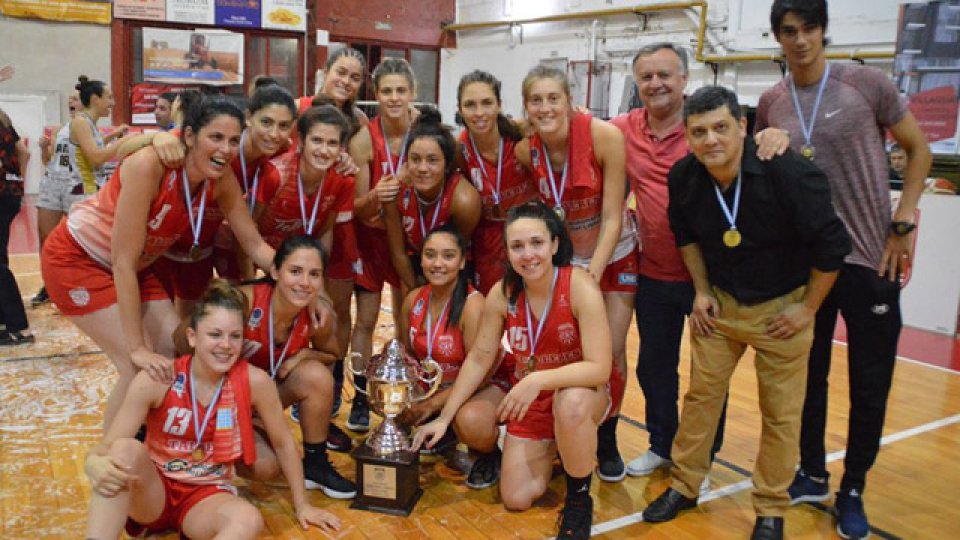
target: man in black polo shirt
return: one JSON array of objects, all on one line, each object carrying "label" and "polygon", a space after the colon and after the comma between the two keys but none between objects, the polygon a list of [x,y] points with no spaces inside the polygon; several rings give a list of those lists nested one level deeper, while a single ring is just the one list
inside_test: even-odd
[{"label": "man in black polo shirt", "polygon": [[756,156],[756,144],[746,134],[746,123],[733,92],[716,86],[698,89],[684,104],[685,133],[692,153],[675,164],[668,175],[670,223],[697,292],[690,318],[692,359],[690,388],[685,396],[679,429],[672,447],[672,486],[643,512],[645,522],[669,521],[681,510],[695,506],[700,483],[709,470],[711,445],[731,375],[747,346],[755,348],[762,428],[760,449],[753,476],[753,501],[757,516],[752,539],[780,539],[783,534],[783,513],[789,505],[787,490],[794,475],[809,348],[812,343],[814,314],[836,280],[837,272],[851,247],[846,230],[834,211],[826,176],[812,164],[792,151],[763,163]]}]

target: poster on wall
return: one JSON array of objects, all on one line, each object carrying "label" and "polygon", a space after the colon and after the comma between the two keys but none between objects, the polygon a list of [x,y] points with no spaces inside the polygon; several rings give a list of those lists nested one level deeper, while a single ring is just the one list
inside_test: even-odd
[{"label": "poster on wall", "polygon": [[958,118],[960,86],[960,0],[941,0],[928,2],[905,4],[901,6],[894,70],[896,81],[901,92],[909,96],[910,109],[930,143],[933,153],[954,154],[958,153]]},{"label": "poster on wall", "polygon": [[183,30],[148,28],[143,28],[143,79],[150,82],[173,83],[198,83],[221,86],[243,84],[243,55],[244,39],[242,34],[219,30]]},{"label": "poster on wall", "polygon": [[166,0],[114,0],[113,14],[115,18],[121,18],[163,21],[166,17],[165,6],[166,8]]},{"label": "poster on wall", "polygon": [[216,0],[215,8],[216,26],[248,28],[260,28],[261,24],[261,0]]},{"label": "poster on wall", "polygon": [[83,22],[109,25],[111,21],[111,0],[0,0],[0,12],[9,17],[30,18],[57,21]]},{"label": "poster on wall", "polygon": [[304,0],[262,0],[262,27],[271,29],[306,32],[306,8]]},{"label": "poster on wall", "polygon": [[156,125],[156,120],[154,113],[157,100],[161,94],[168,92],[179,93],[189,89],[196,89],[199,87],[192,85],[185,85],[175,84],[171,85],[154,83],[140,83],[134,85],[131,91],[131,104],[132,124],[137,125]]},{"label": "poster on wall", "polygon": [[215,24],[215,0],[166,0],[166,20],[170,22],[176,22],[200,24],[211,25]]}]

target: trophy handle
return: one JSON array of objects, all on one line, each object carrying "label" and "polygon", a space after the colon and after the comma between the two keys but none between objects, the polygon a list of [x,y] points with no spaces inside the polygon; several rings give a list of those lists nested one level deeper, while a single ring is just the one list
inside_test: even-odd
[{"label": "trophy handle", "polygon": [[425,400],[432,396],[439,388],[443,378],[443,371],[440,365],[434,360],[428,359],[422,363],[422,364],[426,371],[431,371],[436,374],[430,379],[421,379],[423,383],[427,383],[430,387],[429,391],[424,394],[413,399],[412,402],[417,402]]},{"label": "trophy handle", "polygon": [[362,356],[359,352],[354,352],[344,358],[344,366],[345,368],[344,373],[350,384],[354,387],[356,391],[364,395],[368,395],[366,389],[359,386],[355,383],[354,377],[360,377],[365,376],[365,372],[355,370],[353,360]]}]

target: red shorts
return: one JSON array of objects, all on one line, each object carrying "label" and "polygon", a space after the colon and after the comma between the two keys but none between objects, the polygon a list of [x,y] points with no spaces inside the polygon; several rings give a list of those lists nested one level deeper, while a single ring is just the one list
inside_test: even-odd
[{"label": "red shorts", "polygon": [[327,279],[338,280],[354,280],[356,276],[356,269],[359,257],[355,229],[352,221],[341,223],[335,223],[333,230],[333,242],[325,274]]},{"label": "red shorts", "polygon": [[482,294],[487,295],[492,287],[504,276],[507,260],[503,237],[503,222],[495,222],[482,220],[481,225],[477,227],[472,240],[472,250],[476,287]]},{"label": "red shorts", "polygon": [[[555,422],[553,411],[553,403],[555,391],[542,392],[529,407],[527,413],[521,421],[512,421],[507,423],[507,433],[518,438],[534,440],[555,440],[554,430]],[[611,377],[604,388],[608,398],[608,404],[601,421],[602,422],[614,415],[622,401],[625,389],[625,379],[615,368],[611,373]],[[508,355],[496,373],[507,372],[514,369],[514,360]],[[490,383],[499,385],[505,392],[509,392],[510,386],[504,387],[496,383],[502,379],[495,374],[494,378]]]},{"label": "red shorts", "polygon": [[208,497],[221,493],[229,493],[237,496],[237,491],[235,487],[229,484],[211,485],[194,485],[172,480],[160,473],[160,477],[165,489],[165,501],[163,511],[157,519],[148,524],[141,524],[128,517],[125,528],[127,534],[133,537],[140,535],[143,531],[158,532],[173,529],[181,531],[184,518],[194,506]]},{"label": "red shorts", "polygon": [[400,280],[393,266],[390,258],[389,247],[385,230],[368,227],[359,223],[355,223],[357,245],[360,263],[356,278],[356,284],[367,291],[378,292],[382,290],[384,283],[388,283],[395,287],[400,287]]},{"label": "red shorts", "polygon": [[[78,316],[93,313],[117,303],[116,292],[112,272],[89,256],[67,230],[66,221],[61,221],[44,243],[41,259],[41,270],[45,286],[50,298],[63,314],[69,316]],[[160,281],[153,273],[151,266],[138,273],[138,279],[141,302],[168,299],[168,295]]]},{"label": "red shorts", "polygon": [[639,253],[634,249],[630,254],[616,261],[610,262],[604,270],[599,285],[602,292],[617,292],[635,294],[638,286],[639,266]]},{"label": "red shorts", "polygon": [[208,286],[213,275],[214,257],[211,255],[201,260],[189,262],[178,261],[162,256],[150,266],[152,270],[167,292],[170,298],[177,298],[194,301],[199,300]]}]

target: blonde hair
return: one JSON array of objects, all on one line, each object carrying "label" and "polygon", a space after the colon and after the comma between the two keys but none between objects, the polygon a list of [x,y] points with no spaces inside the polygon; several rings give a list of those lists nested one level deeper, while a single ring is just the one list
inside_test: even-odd
[{"label": "blonde hair", "polygon": [[522,92],[524,104],[528,101],[530,90],[533,84],[542,79],[553,79],[559,83],[565,95],[569,98],[571,95],[569,81],[565,73],[557,68],[548,66],[542,64],[538,64],[527,73],[522,82]]}]

